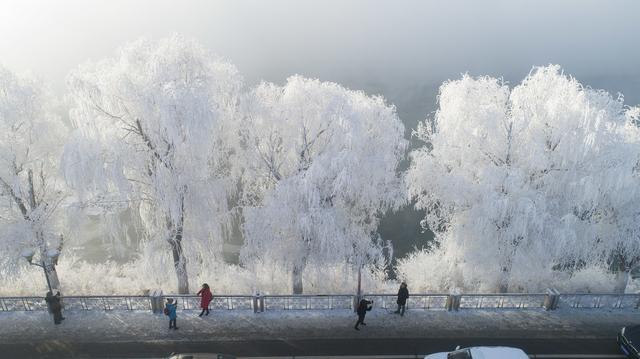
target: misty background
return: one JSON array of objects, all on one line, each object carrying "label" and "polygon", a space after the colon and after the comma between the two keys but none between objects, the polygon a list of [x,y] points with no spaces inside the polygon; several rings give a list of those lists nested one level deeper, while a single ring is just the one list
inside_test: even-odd
[{"label": "misty background", "polygon": [[[396,106],[398,115],[405,124],[407,139],[418,122],[432,116],[436,108],[438,89],[444,80],[457,78],[463,73],[501,77],[514,85],[527,75],[533,66],[557,63],[585,85],[606,90],[612,94],[622,93],[628,105],[640,104],[640,49],[638,45],[640,2],[619,0],[521,1],[516,0],[468,1],[455,0],[441,1],[303,1],[299,0],[265,1],[254,0],[204,1],[113,0],[107,1],[28,1],[0,0],[0,63],[16,72],[29,71],[43,79],[60,98],[65,94],[65,75],[81,63],[115,56],[118,47],[144,36],[157,39],[177,33],[196,40],[208,49],[236,65],[250,87],[264,80],[282,84],[289,75],[297,74],[339,83],[348,88],[381,95]],[[382,237],[393,242],[396,257],[401,257],[414,248],[429,245],[432,234],[423,232],[418,224],[423,215],[408,208],[384,217],[380,230]]]}]

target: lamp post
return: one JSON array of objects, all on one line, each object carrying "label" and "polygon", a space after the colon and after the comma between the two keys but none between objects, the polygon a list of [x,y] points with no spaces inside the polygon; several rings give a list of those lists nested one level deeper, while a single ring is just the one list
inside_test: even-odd
[{"label": "lamp post", "polygon": [[358,268],[357,289],[356,296],[354,299],[353,307],[354,313],[357,309],[360,301],[362,297],[361,284],[361,272],[363,264],[358,264]]},{"label": "lamp post", "polygon": [[[33,262],[33,258],[35,254],[35,250],[29,249],[22,252],[22,256],[28,261],[30,265],[34,265],[43,268],[44,273],[45,277],[49,290],[49,291],[53,293],[53,291],[48,273],[46,264],[44,258],[42,259],[41,263]],[[56,250],[47,252],[47,256],[50,262],[52,263],[56,261],[59,254]]]},{"label": "lamp post", "polygon": [[357,295],[358,301],[360,300],[361,296],[361,272],[362,266],[361,264],[358,268],[358,274],[357,291]]}]

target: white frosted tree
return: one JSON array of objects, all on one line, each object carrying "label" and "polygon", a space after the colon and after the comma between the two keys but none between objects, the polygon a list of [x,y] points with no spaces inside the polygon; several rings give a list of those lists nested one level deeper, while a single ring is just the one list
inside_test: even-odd
[{"label": "white frosted tree", "polygon": [[570,273],[588,266],[610,267],[616,263],[627,270],[640,254],[638,231],[640,193],[638,189],[639,132],[631,120],[638,115],[623,105],[622,98],[614,99],[606,92],[585,87],[573,78],[565,75],[557,65],[535,69],[518,85],[511,90],[499,78],[463,76],[460,80],[445,82],[440,89],[439,108],[433,120],[423,122],[413,134],[426,144],[411,153],[411,165],[406,178],[410,197],[417,201],[416,208],[427,210],[423,224],[436,233],[440,248],[429,254],[442,259],[442,268],[451,267],[460,274],[449,286],[480,290],[539,290],[542,283],[559,273]]},{"label": "white frosted tree", "polygon": [[403,202],[400,179],[396,171],[399,162],[404,158],[407,142],[404,138],[404,127],[397,117],[394,107],[387,105],[381,97],[370,97],[361,92],[350,91],[336,84],[292,76],[283,87],[263,82],[245,98],[245,119],[241,124],[239,141],[237,147],[238,163],[242,165],[242,203],[244,207],[244,228],[245,242],[240,255],[244,263],[263,260],[268,260],[291,270],[293,293],[303,293],[302,274],[309,263],[322,264],[351,263],[355,266],[384,262],[383,250],[384,244],[376,233],[380,215],[386,210],[396,208]]},{"label": "white frosted tree", "polygon": [[26,76],[19,76],[0,66],[0,246],[2,250],[0,261],[4,274],[15,271],[21,254],[37,249],[39,258],[36,262],[44,263],[53,286],[57,288],[57,276],[49,259],[50,251],[60,251],[63,245],[57,222],[60,206],[65,197],[65,189],[58,170],[59,159],[68,130],[59,116],[55,114],[52,97],[37,79]]},{"label": "white frosted tree", "polygon": [[221,144],[223,123],[233,116],[237,106],[242,81],[235,67],[216,58],[193,42],[175,36],[157,42],[141,40],[125,46],[118,57],[82,66],[71,74],[68,81],[73,108],[71,112],[76,129],[74,137],[65,150],[64,167],[67,181],[78,193],[81,202],[86,206],[107,211],[116,211],[128,207],[134,207],[141,217],[146,237],[151,240],[162,240],[168,243],[177,277],[179,293],[188,293],[189,286],[184,240],[189,235],[191,243],[204,242],[203,247],[213,247],[206,241],[216,240],[217,212],[226,206],[225,187],[228,168],[226,150]]}]

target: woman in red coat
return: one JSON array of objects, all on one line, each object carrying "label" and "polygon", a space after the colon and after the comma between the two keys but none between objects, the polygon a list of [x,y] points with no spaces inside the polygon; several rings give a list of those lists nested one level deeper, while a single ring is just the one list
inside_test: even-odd
[{"label": "woman in red coat", "polygon": [[202,312],[198,315],[201,317],[206,312],[207,317],[209,314],[209,305],[211,301],[213,298],[213,296],[208,285],[209,284],[204,283],[201,290],[196,294],[200,296],[201,296],[201,304]]}]

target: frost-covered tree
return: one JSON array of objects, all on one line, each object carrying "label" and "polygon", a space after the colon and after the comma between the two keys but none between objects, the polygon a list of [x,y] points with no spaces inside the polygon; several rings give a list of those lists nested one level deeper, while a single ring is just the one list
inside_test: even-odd
[{"label": "frost-covered tree", "polygon": [[62,243],[55,220],[65,195],[65,190],[60,179],[58,165],[63,146],[68,130],[59,116],[55,114],[52,97],[37,79],[17,75],[0,66],[0,246],[2,250],[0,257],[0,267],[6,271],[15,271],[21,252],[37,249],[39,257],[38,262],[45,261],[53,286],[57,285],[57,279],[47,255],[49,251],[62,250]]},{"label": "frost-covered tree", "polygon": [[139,212],[147,237],[152,240],[160,239],[168,243],[177,276],[179,293],[189,292],[184,239],[190,236],[190,243],[204,242],[203,247],[212,247],[207,241],[216,240],[216,212],[225,207],[226,163],[227,156],[221,142],[221,126],[236,110],[242,81],[235,67],[214,57],[195,43],[176,36],[156,42],[141,40],[125,46],[117,57],[82,66],[71,74],[68,83],[73,104],[72,119],[77,129],[65,152],[65,175],[69,184],[78,191],[79,199],[87,206],[113,212],[132,205]]},{"label": "frost-covered tree", "polygon": [[381,263],[384,244],[376,233],[380,215],[385,211],[397,207],[403,202],[400,183],[396,170],[405,153],[407,142],[404,138],[404,127],[397,117],[394,107],[387,105],[381,97],[370,97],[361,92],[350,91],[336,84],[294,76],[283,86],[264,83],[255,88],[246,98],[245,119],[241,124],[237,153],[238,163],[243,165],[241,202],[244,206],[244,225],[245,243],[240,257],[246,264],[266,259],[291,270],[294,293],[303,293],[302,274],[309,263],[320,264],[351,263],[358,265]]},{"label": "frost-covered tree", "polygon": [[406,178],[410,196],[415,199],[417,208],[427,210],[423,223],[436,233],[441,248],[430,254],[448,262],[441,267],[452,267],[461,275],[449,285],[482,290],[506,290],[540,289],[541,281],[553,277],[554,273],[570,273],[588,266],[610,267],[615,264],[627,270],[640,256],[639,232],[640,196],[638,177],[639,140],[637,127],[632,124],[635,112],[624,107],[622,98],[612,98],[607,92],[584,87],[573,78],[566,76],[557,65],[535,69],[518,85],[511,90],[499,78],[463,76],[460,80],[445,82],[440,89],[439,108],[433,120],[423,122],[413,134],[426,144],[411,153],[411,165]]}]

